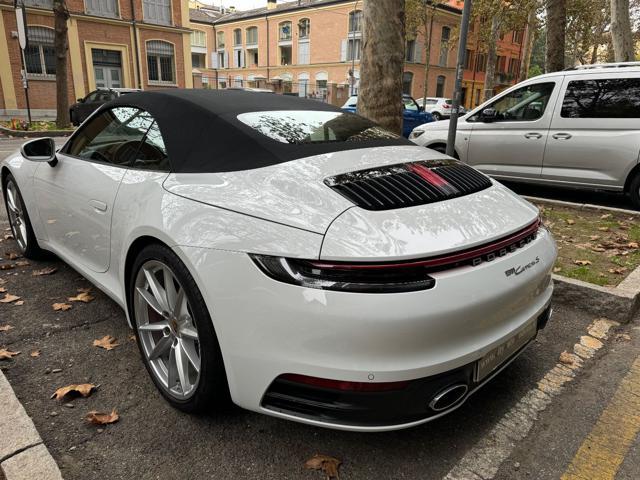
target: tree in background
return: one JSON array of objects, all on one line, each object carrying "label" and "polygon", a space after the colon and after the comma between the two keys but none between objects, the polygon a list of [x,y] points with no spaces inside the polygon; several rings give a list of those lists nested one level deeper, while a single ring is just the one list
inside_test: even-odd
[{"label": "tree in background", "polygon": [[615,61],[620,62],[634,61],[635,59],[633,34],[631,29],[630,8],[629,0],[611,0],[611,37]]},{"label": "tree in background", "polygon": [[401,133],[403,108],[402,99],[402,81],[404,61],[405,35],[405,0],[376,0],[364,2],[364,43],[361,64],[361,76],[358,103],[358,110],[360,114],[378,123],[389,131]]},{"label": "tree in background", "polygon": [[565,66],[565,46],[566,24],[567,17],[566,10],[566,0],[547,0],[546,13],[547,40],[546,43],[546,72],[552,72],[564,70]]},{"label": "tree in background", "polygon": [[54,45],[56,57],[56,126],[59,128],[66,128],[70,125],[69,112],[67,61],[68,42],[67,31],[67,21],[69,17],[69,13],[67,9],[65,0],[53,0],[54,24],[55,32]]}]

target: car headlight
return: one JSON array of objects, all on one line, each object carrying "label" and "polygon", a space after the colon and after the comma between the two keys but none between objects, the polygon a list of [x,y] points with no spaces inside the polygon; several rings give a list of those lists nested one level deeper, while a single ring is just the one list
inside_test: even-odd
[{"label": "car headlight", "polygon": [[420,137],[424,132],[424,130],[413,130],[410,134],[409,139],[412,139]]},{"label": "car headlight", "polygon": [[262,255],[249,255],[264,273],[275,280],[294,285],[316,289],[363,293],[389,293],[406,292],[430,289],[435,286],[435,279],[429,276],[425,267],[410,265],[394,264],[369,264],[363,263],[351,264],[339,262],[335,263],[315,260],[304,260]]}]

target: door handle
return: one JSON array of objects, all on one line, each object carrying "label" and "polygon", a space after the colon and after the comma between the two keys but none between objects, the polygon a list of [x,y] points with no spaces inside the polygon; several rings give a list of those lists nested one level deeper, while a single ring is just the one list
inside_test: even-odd
[{"label": "door handle", "polygon": [[556,133],[551,136],[555,139],[562,140],[567,140],[573,137],[572,136],[572,135],[568,133]]},{"label": "door handle", "polygon": [[540,139],[542,136],[542,134],[535,132],[532,132],[525,134],[525,138],[529,139],[533,138],[536,139]]},{"label": "door handle", "polygon": [[106,212],[107,208],[107,204],[101,201],[93,199],[89,201],[89,203],[94,209],[95,210],[99,212]]}]

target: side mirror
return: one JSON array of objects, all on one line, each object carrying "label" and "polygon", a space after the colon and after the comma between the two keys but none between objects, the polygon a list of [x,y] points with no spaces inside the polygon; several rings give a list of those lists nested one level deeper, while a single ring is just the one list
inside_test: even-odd
[{"label": "side mirror", "polygon": [[53,138],[48,137],[44,138],[40,138],[29,141],[23,144],[20,150],[22,156],[28,160],[38,162],[49,162],[53,166],[57,163],[56,154],[56,147]]},{"label": "side mirror", "polygon": [[481,117],[484,122],[489,122],[494,121],[497,117],[497,111],[493,108],[489,107],[482,110]]}]

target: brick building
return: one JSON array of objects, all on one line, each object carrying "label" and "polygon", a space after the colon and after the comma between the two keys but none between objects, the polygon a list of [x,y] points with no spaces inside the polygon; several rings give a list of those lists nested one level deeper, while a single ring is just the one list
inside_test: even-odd
[{"label": "brick building", "polygon": [[[68,37],[69,45],[68,60],[69,100],[82,97],[97,87],[130,87],[148,89],[179,87],[192,87],[191,34],[188,24],[189,9],[187,0],[66,0],[70,16],[68,23]],[[29,44],[25,52],[25,59],[29,89],[30,103],[34,117],[55,117],[55,62],[52,0],[24,0]],[[13,7],[13,0],[0,0],[0,118],[24,116],[26,105],[21,75],[21,53],[17,37],[16,16]]]},{"label": "brick building", "polygon": [[[297,93],[302,96],[324,97],[332,103],[341,105],[351,92],[357,92],[358,87],[363,27],[362,6],[364,0],[303,0],[279,3],[274,0],[265,0],[265,7],[241,12],[229,11],[192,4],[190,26],[197,31],[192,38],[192,56],[197,68],[194,72],[194,86],[211,88],[242,87],[268,88],[283,93]],[[453,40],[454,30],[460,23],[463,1],[451,0],[438,6],[431,37],[428,95],[450,97],[453,92],[457,46]],[[486,66],[486,55],[480,54],[477,36],[479,25],[473,25],[467,51],[467,68],[464,73],[463,102],[468,108],[481,102]],[[425,78],[426,44],[423,31],[419,31],[416,38],[408,38],[405,53],[404,90],[417,98],[423,96]],[[514,83],[520,64],[522,32],[510,32],[499,41],[495,91],[499,91]]]}]

